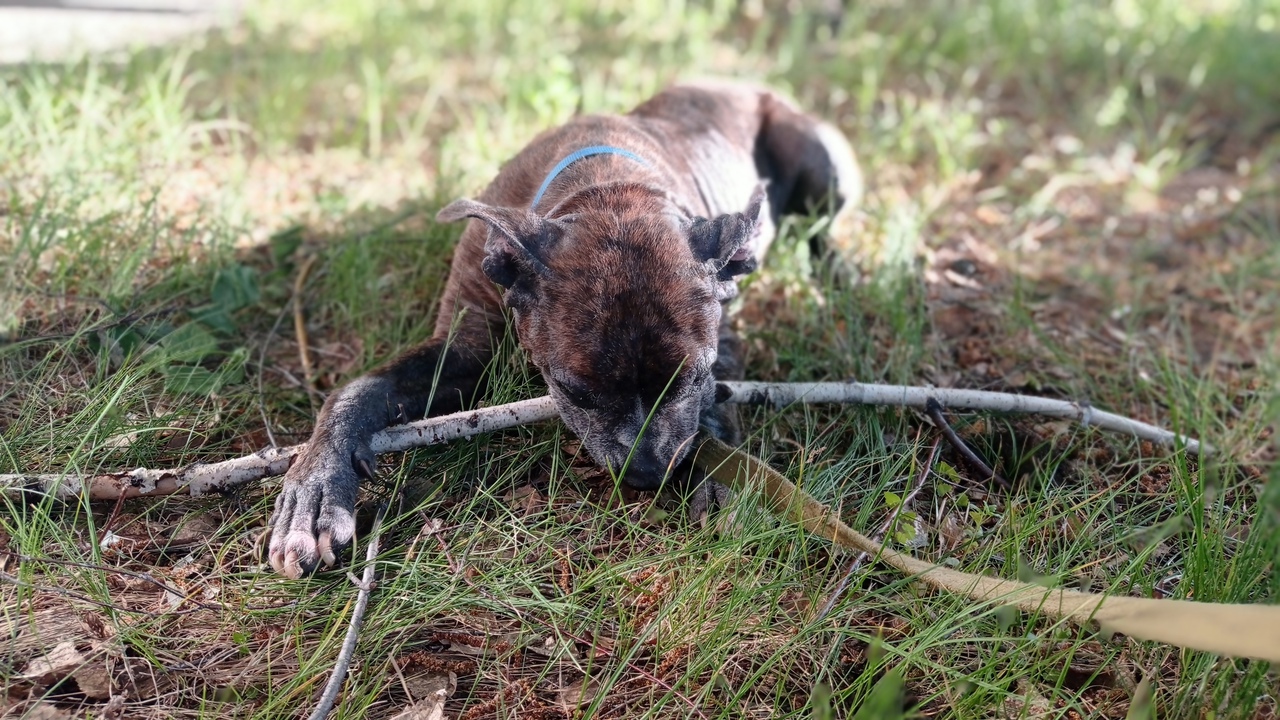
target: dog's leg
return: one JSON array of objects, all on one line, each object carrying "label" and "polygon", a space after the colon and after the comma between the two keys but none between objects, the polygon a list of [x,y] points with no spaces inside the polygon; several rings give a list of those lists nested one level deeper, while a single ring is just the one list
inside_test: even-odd
[{"label": "dog's leg", "polygon": [[811,240],[811,251],[820,258],[830,250],[849,254],[853,248],[856,213],[864,195],[864,178],[852,147],[839,130],[829,123],[806,114],[782,97],[769,93],[764,103],[760,140],[767,172],[773,181],[769,199],[782,214],[806,214],[813,212],[831,214],[831,225],[825,239],[829,247],[823,247],[822,239]]},{"label": "dog's leg", "polygon": [[472,401],[493,350],[482,342],[458,343],[457,337],[474,338],[478,335],[459,333],[452,344],[439,336],[410,349],[378,369],[351,382],[326,400],[306,450],[297,457],[286,473],[271,521],[270,562],[276,571],[293,578],[312,572],[320,561],[332,566],[336,556],[351,540],[355,529],[354,510],[359,481],[373,476],[376,459],[369,446],[373,435],[389,426],[422,418],[425,412],[434,415],[459,411]]}]

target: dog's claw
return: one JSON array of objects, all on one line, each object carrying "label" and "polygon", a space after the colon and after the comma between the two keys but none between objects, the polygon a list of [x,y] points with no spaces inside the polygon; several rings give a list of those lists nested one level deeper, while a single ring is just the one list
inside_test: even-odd
[{"label": "dog's claw", "polygon": [[289,468],[270,525],[269,561],[274,571],[288,578],[296,579],[315,571],[320,564],[330,568],[337,564],[339,552],[351,541],[355,531],[354,510],[356,491],[359,481],[354,460],[359,456],[321,446],[313,452],[308,452]]},{"label": "dog's claw", "polygon": [[299,557],[297,552],[290,551],[286,554],[282,572],[288,577],[292,579],[298,579],[302,573],[302,567],[299,561]]},{"label": "dog's claw", "polygon": [[321,562],[327,567],[334,567],[337,561],[332,546],[332,532],[325,531],[320,534],[317,544],[317,547]]}]

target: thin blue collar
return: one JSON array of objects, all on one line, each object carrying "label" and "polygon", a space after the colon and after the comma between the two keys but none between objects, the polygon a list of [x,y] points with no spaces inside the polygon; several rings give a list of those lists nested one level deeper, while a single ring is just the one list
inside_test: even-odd
[{"label": "thin blue collar", "polygon": [[594,155],[605,154],[614,154],[629,158],[646,166],[651,165],[647,160],[627,150],[611,146],[590,146],[578,150],[563,158],[550,172],[544,180],[532,201],[531,208],[535,208],[554,179],[570,165],[578,160]]}]

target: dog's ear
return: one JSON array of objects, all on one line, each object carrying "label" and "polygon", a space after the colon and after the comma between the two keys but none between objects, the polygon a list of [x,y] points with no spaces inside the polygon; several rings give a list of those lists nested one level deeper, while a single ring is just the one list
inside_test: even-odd
[{"label": "dog's ear", "polygon": [[732,282],[736,277],[754,272],[758,264],[749,243],[756,236],[763,218],[765,194],[765,188],[762,182],[755,188],[743,212],[725,214],[710,220],[699,218],[693,220],[689,228],[689,241],[695,257],[718,283]]},{"label": "dog's ear", "polygon": [[467,218],[474,218],[484,221],[489,230],[485,245],[486,255],[481,267],[488,279],[510,290],[522,277],[529,280],[549,276],[551,272],[545,262],[546,252],[560,235],[559,223],[542,218],[530,210],[492,206],[469,199],[460,199],[440,210],[435,218],[440,222],[451,222]]}]

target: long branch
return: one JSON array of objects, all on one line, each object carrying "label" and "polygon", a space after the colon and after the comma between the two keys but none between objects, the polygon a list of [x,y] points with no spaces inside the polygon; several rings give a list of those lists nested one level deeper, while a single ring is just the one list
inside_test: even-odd
[{"label": "long branch", "polygon": [[1162,445],[1182,444],[1190,454],[1210,453],[1214,448],[1198,441],[1143,422],[1094,408],[1086,404],[1040,397],[988,391],[908,386],[834,382],[795,383],[742,382],[720,383],[732,393],[723,402],[769,405],[779,407],[798,402],[813,404],[836,403],[910,407],[925,410],[929,399],[934,398],[946,408],[1040,415],[1073,420],[1085,425],[1130,435]]},{"label": "long branch", "polygon": [[[856,404],[924,408],[931,397],[947,408],[1035,414],[1066,419],[1169,446],[1181,445],[1192,455],[1213,450],[1208,445],[1149,424],[1069,401],[986,391],[838,382],[798,383],[720,382],[723,403],[784,407],[795,403],[822,404]],[[52,474],[0,474],[0,493],[12,495],[27,492],[56,495],[67,500],[87,492],[91,500],[114,500],[120,497],[161,496],[182,493],[200,495],[222,491],[284,473],[305,444],[286,447],[264,449],[250,455],[214,463],[196,463],[174,469],[138,469],[101,473],[72,469]],[[550,396],[546,396],[393,426],[373,436],[372,449],[377,453],[397,452],[556,418],[559,414]]]}]

